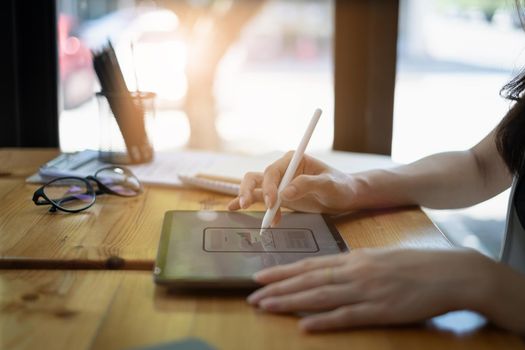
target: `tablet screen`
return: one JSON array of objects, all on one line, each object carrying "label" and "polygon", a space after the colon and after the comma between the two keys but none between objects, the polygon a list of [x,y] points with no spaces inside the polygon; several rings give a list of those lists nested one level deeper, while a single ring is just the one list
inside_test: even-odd
[{"label": "tablet screen", "polygon": [[260,226],[264,212],[186,211],[170,211],[165,215],[162,233],[155,270],[155,282],[180,287],[214,286],[219,287],[253,285],[251,277],[257,271],[274,265],[290,263],[308,257],[340,253],[348,250],[340,235],[328,218],[318,214],[296,213],[284,213],[278,226],[266,230],[260,235]]},{"label": "tablet screen", "polygon": [[278,228],[265,230],[261,236],[260,232],[260,228],[236,228],[224,227],[222,228],[208,227],[204,229],[204,250],[208,252],[247,252],[270,253],[276,253],[299,252],[310,253],[317,252],[319,248],[311,230],[300,228],[296,229],[284,228]]}]

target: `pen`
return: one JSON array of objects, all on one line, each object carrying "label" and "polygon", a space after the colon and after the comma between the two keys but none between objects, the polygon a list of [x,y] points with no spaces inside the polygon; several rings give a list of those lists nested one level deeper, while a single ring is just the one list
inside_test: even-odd
[{"label": "pen", "polygon": [[280,194],[291,181],[304,154],[305,150],[320,117],[322,113],[321,109],[316,109],[306,130],[300,142],[298,147],[294,153],[291,160],[279,185],[277,192],[277,199],[273,206],[266,211],[262,221],[260,235],[271,226],[277,211],[281,204],[281,196]]}]

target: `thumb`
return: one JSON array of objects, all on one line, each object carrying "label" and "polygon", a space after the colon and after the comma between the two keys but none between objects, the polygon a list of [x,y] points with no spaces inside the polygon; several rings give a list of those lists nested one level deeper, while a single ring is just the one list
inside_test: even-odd
[{"label": "thumb", "polygon": [[289,185],[285,187],[281,193],[282,199],[289,201],[297,200],[302,198],[311,192],[315,191],[318,175],[300,175],[293,180]]}]

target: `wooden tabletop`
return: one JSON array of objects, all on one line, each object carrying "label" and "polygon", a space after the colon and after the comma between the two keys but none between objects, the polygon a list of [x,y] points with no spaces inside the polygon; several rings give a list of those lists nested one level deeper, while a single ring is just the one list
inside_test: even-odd
[{"label": "wooden tabletop", "polygon": [[[92,208],[80,214],[51,213],[30,201],[36,186],[24,183],[24,178],[36,170],[39,165],[57,154],[55,150],[4,150],[0,152],[0,200],[0,269],[0,348],[105,349],[123,349],[156,344],[188,337],[198,337],[219,349],[277,349],[285,347],[292,349],[364,348],[371,349],[424,348],[435,349],[525,349],[525,345],[518,336],[491,327],[478,315],[465,312],[453,313],[433,319],[425,323],[408,327],[365,329],[319,335],[306,335],[298,332],[296,316],[280,316],[262,313],[246,304],[243,295],[195,295],[171,294],[153,284],[151,270],[156,253],[164,211],[178,209],[205,209],[224,210],[231,197],[200,191],[148,186],[142,196],[133,199],[113,196],[100,196]],[[336,225],[351,248],[390,246],[396,247],[445,248],[450,244],[418,207],[392,210],[359,212],[336,219]]]}]

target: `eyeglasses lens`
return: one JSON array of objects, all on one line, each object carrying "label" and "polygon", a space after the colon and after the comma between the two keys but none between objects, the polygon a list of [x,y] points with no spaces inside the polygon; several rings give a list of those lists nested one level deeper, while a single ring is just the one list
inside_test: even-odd
[{"label": "eyeglasses lens", "polygon": [[120,195],[125,196],[136,196],[142,192],[142,186],[137,178],[129,171],[125,169],[118,167],[102,169],[96,174],[97,181],[98,180],[107,187],[114,192]]},{"label": "eyeglasses lens", "polygon": [[67,178],[69,179],[58,179],[47,184],[44,188],[44,194],[57,206],[69,210],[80,210],[88,207],[95,201],[95,193],[84,181],[75,179]]}]

